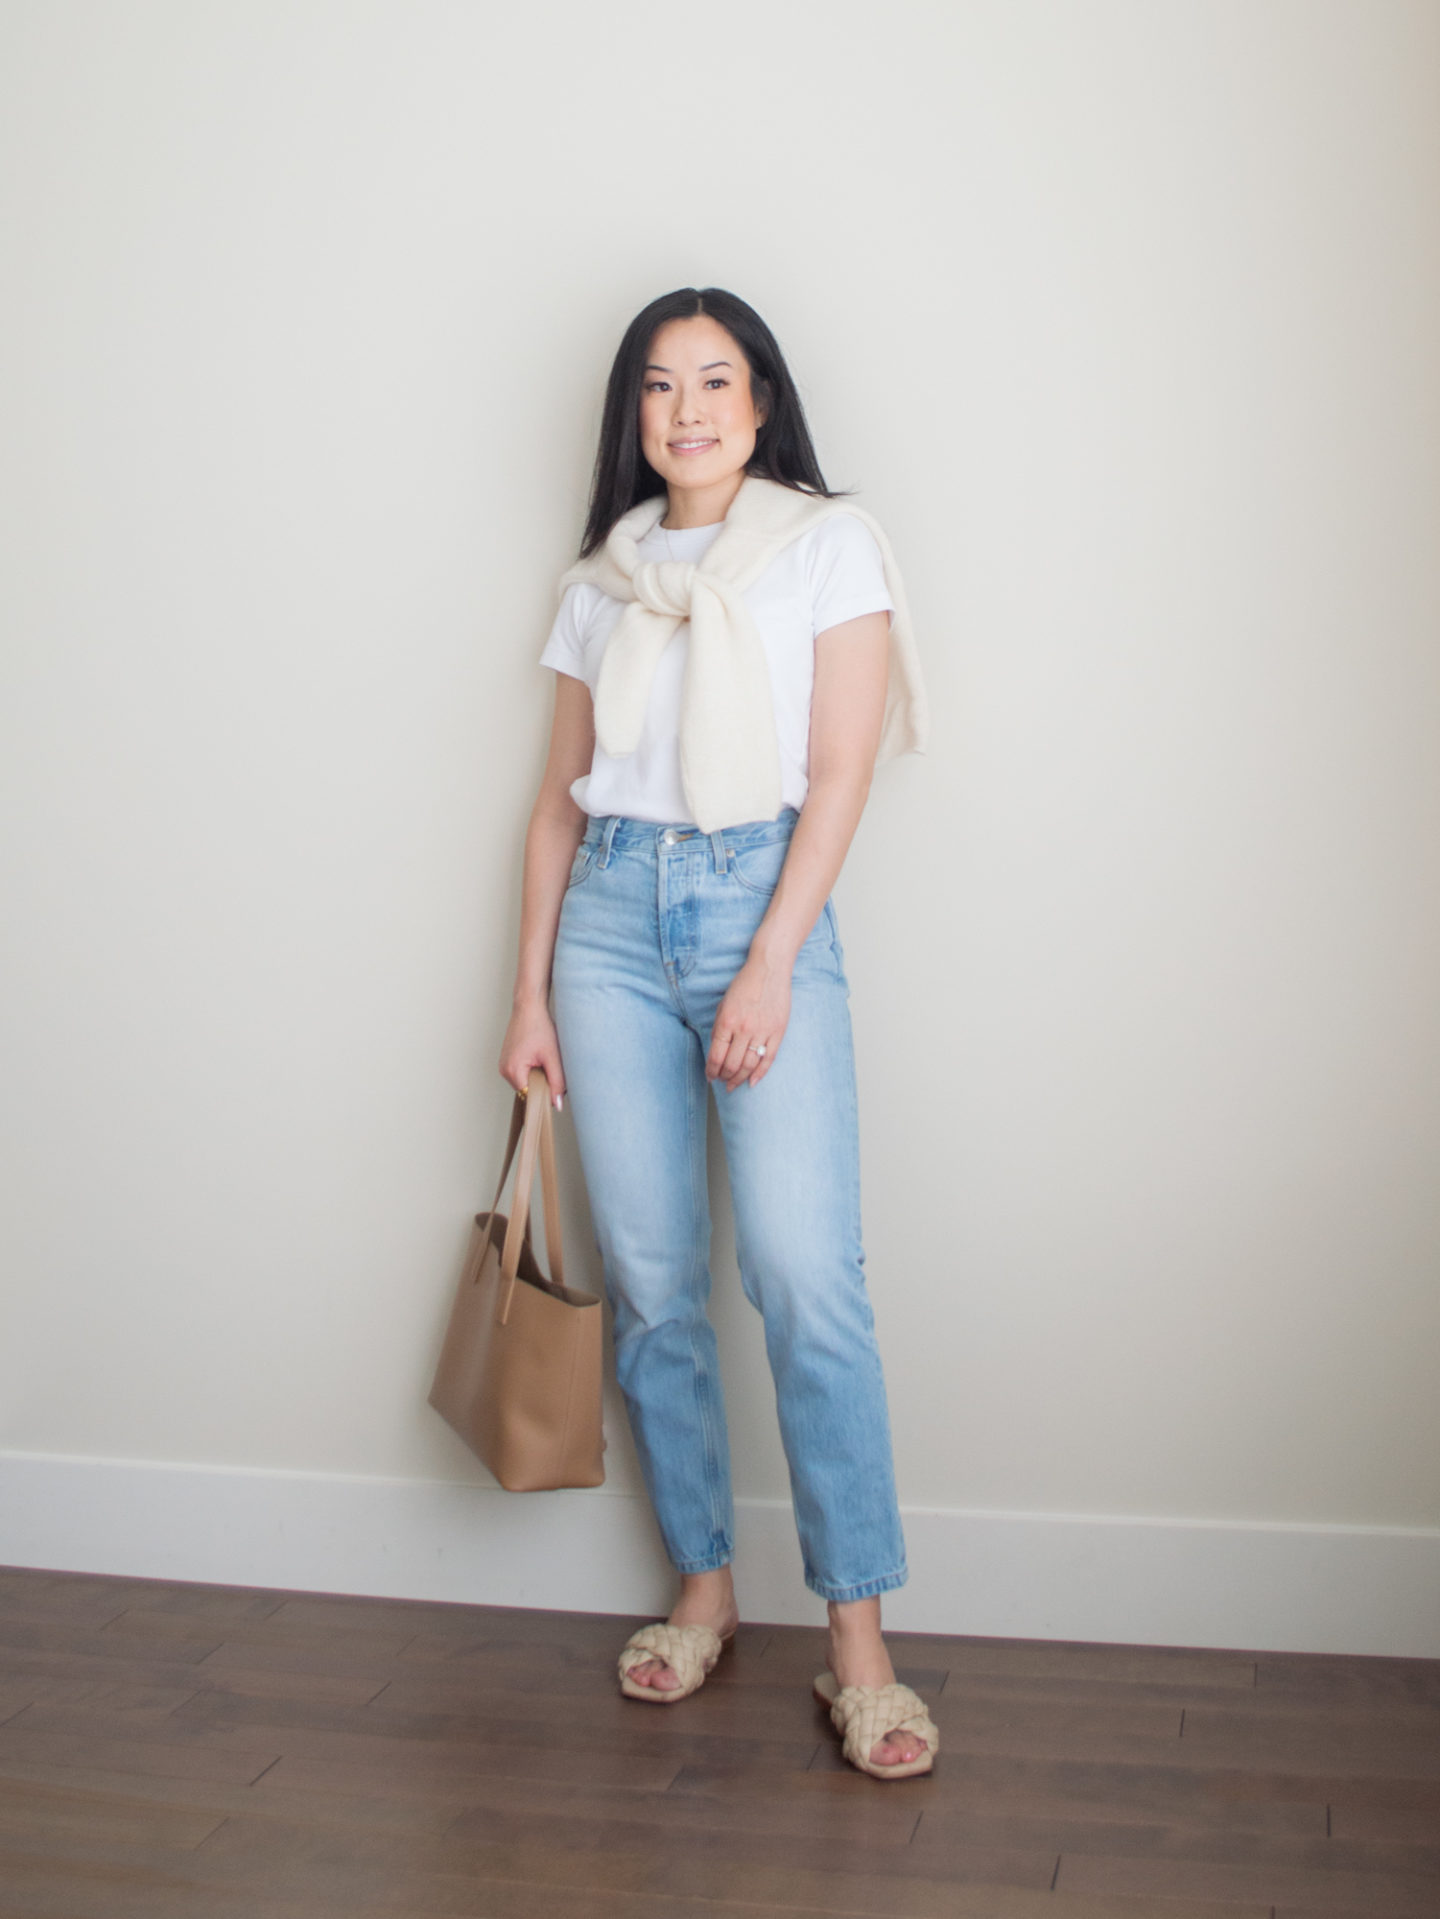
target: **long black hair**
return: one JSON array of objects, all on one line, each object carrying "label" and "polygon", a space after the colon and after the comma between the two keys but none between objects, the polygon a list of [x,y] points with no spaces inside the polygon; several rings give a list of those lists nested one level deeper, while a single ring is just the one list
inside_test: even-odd
[{"label": "long black hair", "polygon": [[616,522],[635,504],[665,492],[665,483],[645,459],[639,440],[639,409],[648,349],[656,331],[671,320],[709,314],[734,337],[748,364],[753,397],[764,418],[745,472],[827,498],[838,497],[823,481],[798,391],[773,333],[756,311],[734,293],[714,287],[680,289],[654,299],[634,317],[624,334],[609,374],[587,519],[580,550],[583,559],[601,547]]}]

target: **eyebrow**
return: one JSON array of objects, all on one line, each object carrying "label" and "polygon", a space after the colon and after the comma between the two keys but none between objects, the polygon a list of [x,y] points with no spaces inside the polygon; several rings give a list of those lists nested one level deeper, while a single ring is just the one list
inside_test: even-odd
[{"label": "eyebrow", "polygon": [[[725,360],[709,363],[698,370],[707,371],[717,367],[724,366],[728,367],[732,364]],[[655,363],[648,363],[644,371],[658,371],[668,373],[674,370],[666,368]]]}]

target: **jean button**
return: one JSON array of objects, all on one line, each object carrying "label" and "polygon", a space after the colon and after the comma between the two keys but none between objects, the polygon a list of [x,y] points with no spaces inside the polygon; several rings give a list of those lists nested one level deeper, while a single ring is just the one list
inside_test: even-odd
[{"label": "jean button", "polygon": [[674,846],[677,842],[677,834],[672,830],[667,830],[663,836],[663,843],[667,846]]}]

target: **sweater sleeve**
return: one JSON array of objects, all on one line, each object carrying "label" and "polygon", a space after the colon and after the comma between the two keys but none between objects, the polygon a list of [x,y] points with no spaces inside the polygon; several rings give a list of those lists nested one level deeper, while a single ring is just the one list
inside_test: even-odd
[{"label": "sweater sleeve", "polygon": [[806,561],[813,616],[813,632],[818,635],[829,628],[871,612],[895,610],[886,585],[884,565],[879,546],[869,528],[852,515],[841,513],[828,516],[814,529]]}]

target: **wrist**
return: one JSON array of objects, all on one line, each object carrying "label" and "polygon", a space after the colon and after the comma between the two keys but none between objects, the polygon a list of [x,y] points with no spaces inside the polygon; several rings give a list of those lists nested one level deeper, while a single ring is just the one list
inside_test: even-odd
[{"label": "wrist", "polygon": [[517,983],[512,998],[512,1010],[516,1015],[525,1016],[543,1015],[548,1018],[548,984],[543,987],[527,982]]},{"label": "wrist", "polygon": [[775,929],[762,923],[751,942],[748,958],[767,973],[783,973],[787,979],[792,973],[799,947]]}]

